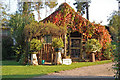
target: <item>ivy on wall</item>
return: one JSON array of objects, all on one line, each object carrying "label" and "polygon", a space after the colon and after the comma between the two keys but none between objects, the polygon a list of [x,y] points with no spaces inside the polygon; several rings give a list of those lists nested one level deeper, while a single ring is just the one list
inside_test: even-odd
[{"label": "ivy on wall", "polygon": [[103,50],[107,48],[106,42],[107,43],[111,43],[111,38],[110,38],[111,36],[105,27],[106,26],[103,26],[99,24],[92,23],[75,12],[73,8],[68,5],[67,3],[64,3],[60,5],[58,9],[49,16],[43,20],[41,21],[45,23],[46,22],[51,22],[58,26],[65,26],[67,29],[68,33],[77,31],[83,34],[84,36],[84,38],[93,38],[98,39],[100,43],[102,46]]}]

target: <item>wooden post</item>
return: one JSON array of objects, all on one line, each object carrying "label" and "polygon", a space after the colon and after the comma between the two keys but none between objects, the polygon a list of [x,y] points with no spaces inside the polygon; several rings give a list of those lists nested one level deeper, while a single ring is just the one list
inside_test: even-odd
[{"label": "wooden post", "polygon": [[64,36],[64,47],[65,59],[66,57],[66,33]]},{"label": "wooden post", "polygon": [[42,48],[40,51],[40,64],[42,64]]},{"label": "wooden post", "polygon": [[52,50],[51,59],[51,64],[53,64],[53,60],[54,48],[52,46]]},{"label": "wooden post", "polygon": [[70,32],[69,35],[69,55],[71,55],[71,43]]},{"label": "wooden post", "polygon": [[83,46],[82,41],[83,43],[82,38],[83,40],[83,35],[81,33],[81,37],[80,48],[80,60],[84,59],[83,58],[83,52],[82,54],[83,50]]},{"label": "wooden post", "polygon": [[95,55],[96,54],[92,53],[92,62],[95,62]]},{"label": "wooden post", "polygon": [[51,64],[53,64],[53,52],[51,55]]},{"label": "wooden post", "polygon": [[55,65],[57,65],[58,56],[58,52],[55,52]]}]

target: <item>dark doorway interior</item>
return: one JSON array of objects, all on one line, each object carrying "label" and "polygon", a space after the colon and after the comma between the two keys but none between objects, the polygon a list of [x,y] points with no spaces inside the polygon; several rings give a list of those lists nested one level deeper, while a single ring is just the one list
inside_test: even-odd
[{"label": "dark doorway interior", "polygon": [[69,54],[72,60],[73,59],[80,59],[81,57],[81,47],[82,49],[81,42],[81,35],[82,37],[81,33],[77,32],[72,32],[71,34],[70,32],[69,43]]}]

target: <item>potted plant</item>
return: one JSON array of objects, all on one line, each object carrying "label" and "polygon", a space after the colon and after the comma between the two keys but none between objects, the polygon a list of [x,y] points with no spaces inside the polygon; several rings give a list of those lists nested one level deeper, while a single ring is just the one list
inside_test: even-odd
[{"label": "potted plant", "polygon": [[63,48],[64,46],[62,38],[54,38],[52,41],[52,45],[54,48],[56,52],[57,52]]},{"label": "potted plant", "polygon": [[[33,64],[38,65],[38,63],[36,53],[37,55],[40,50],[41,50],[42,46],[42,42],[40,40],[36,39],[32,39],[30,42],[30,47],[31,59],[31,64],[35,65]],[[35,62],[35,63],[34,64],[34,62]]]},{"label": "potted plant", "polygon": [[92,55],[92,62],[95,62],[95,52],[100,52],[102,47],[98,40],[94,39],[89,39],[85,45],[86,52],[93,54]]},{"label": "potted plant", "polygon": [[52,41],[52,45],[54,48],[56,53],[55,56],[56,54],[55,60],[55,64],[62,64],[61,52],[59,51],[63,48],[61,47],[65,47],[64,46],[62,38],[54,38]]}]

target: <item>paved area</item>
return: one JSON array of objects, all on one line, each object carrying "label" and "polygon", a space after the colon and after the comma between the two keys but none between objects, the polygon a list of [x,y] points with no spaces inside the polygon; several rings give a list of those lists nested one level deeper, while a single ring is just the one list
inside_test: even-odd
[{"label": "paved area", "polygon": [[107,79],[111,78],[114,78],[113,75],[114,77],[114,73],[112,67],[113,63],[109,63],[107,64],[97,65],[84,67],[78,68],[71,70],[62,71],[55,73],[51,73],[47,75],[36,77],[37,78],[109,78]]}]

